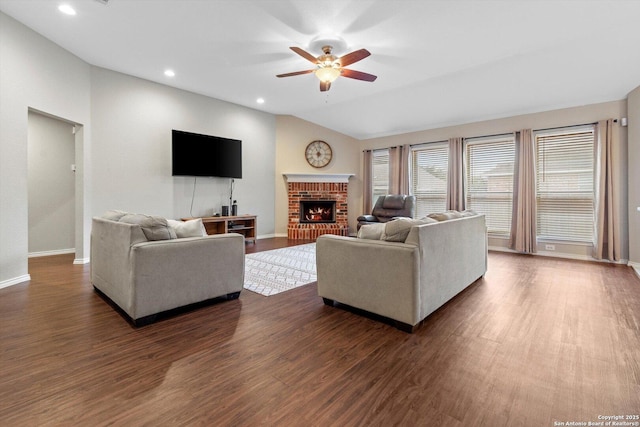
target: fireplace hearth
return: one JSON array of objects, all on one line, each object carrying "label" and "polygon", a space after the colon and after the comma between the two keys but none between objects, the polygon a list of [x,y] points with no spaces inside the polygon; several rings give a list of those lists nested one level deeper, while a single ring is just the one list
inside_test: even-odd
[{"label": "fireplace hearth", "polygon": [[336,218],[335,214],[336,200],[302,200],[300,203],[300,223],[336,223]]}]

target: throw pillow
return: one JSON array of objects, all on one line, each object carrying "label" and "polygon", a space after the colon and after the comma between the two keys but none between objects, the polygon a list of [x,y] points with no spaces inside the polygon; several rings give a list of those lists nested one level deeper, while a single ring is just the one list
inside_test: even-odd
[{"label": "throw pillow", "polygon": [[198,237],[206,236],[207,234],[203,223],[201,218],[185,221],[180,221],[169,219],[167,221],[170,227],[176,232],[177,238]]},{"label": "throw pillow", "polygon": [[380,240],[385,228],[385,223],[380,223],[376,224],[368,224],[364,225],[359,229],[357,234],[357,238],[375,240]]},{"label": "throw pillow", "polygon": [[406,239],[411,229],[415,225],[421,225],[435,222],[435,220],[428,218],[416,219],[399,217],[384,224],[385,226],[384,232],[381,237],[381,240],[396,242],[405,242]]},{"label": "throw pillow", "polygon": [[140,226],[145,236],[149,241],[162,240],[168,240],[177,238],[175,231],[169,226],[166,219],[161,217],[139,214],[126,214],[118,221],[130,224],[136,224]]},{"label": "throw pillow", "polygon": [[459,212],[454,210],[450,210],[445,212],[439,213],[433,213],[428,215],[428,217],[434,219],[438,221],[448,221],[446,220],[461,218],[462,216],[463,215]]}]

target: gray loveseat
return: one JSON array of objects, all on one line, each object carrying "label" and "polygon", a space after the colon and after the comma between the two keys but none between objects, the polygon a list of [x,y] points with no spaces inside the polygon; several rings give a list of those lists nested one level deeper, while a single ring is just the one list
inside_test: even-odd
[{"label": "gray loveseat", "polygon": [[174,230],[162,218],[136,214],[121,215],[110,213],[111,219],[93,217],[91,236],[91,281],[95,289],[120,308],[134,325],[139,326],[156,320],[157,315],[179,308],[216,299],[236,299],[244,286],[244,239],[242,235],[233,233],[207,236],[177,238]]},{"label": "gray loveseat", "polygon": [[[439,221],[426,219],[422,225],[411,225],[421,221],[406,219],[386,223],[378,227],[395,228],[396,239],[392,239],[393,233],[388,235],[391,241],[368,238],[353,238],[323,234],[317,240],[316,252],[318,293],[328,305],[345,304],[392,320],[399,329],[412,332],[421,321],[483,275],[487,269],[487,236],[484,214],[449,219],[450,215],[444,215]],[[404,234],[397,232],[403,221],[409,225]],[[375,226],[362,226],[361,232]]]}]

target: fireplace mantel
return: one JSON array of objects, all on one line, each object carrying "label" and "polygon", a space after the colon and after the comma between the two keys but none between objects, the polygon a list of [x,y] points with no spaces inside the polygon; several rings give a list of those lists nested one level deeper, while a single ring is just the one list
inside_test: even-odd
[{"label": "fireplace mantel", "polygon": [[356,174],[311,174],[289,173],[284,173],[283,176],[287,177],[287,181],[291,183],[295,182],[316,183],[348,183],[350,177]]}]

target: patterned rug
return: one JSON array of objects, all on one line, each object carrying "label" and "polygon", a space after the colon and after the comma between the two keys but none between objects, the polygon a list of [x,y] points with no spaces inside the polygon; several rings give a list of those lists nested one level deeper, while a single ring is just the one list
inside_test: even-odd
[{"label": "patterned rug", "polygon": [[315,243],[301,245],[245,255],[245,273],[244,288],[266,296],[274,295],[316,281]]}]

